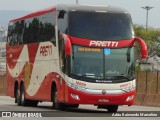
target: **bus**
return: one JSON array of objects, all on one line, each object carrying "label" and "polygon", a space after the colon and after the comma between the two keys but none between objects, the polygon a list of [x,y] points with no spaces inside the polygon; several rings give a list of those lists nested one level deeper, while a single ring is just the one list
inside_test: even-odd
[{"label": "bus", "polygon": [[127,11],[123,9],[111,6],[74,5],[68,5],[62,4],[45,9],[14,19],[9,22],[8,31],[6,50],[7,72],[6,71],[7,81],[7,91],[8,95],[14,98],[17,105],[28,106],[36,106],[40,102],[48,101],[53,103],[53,108],[61,110],[69,107],[72,108],[78,108],[80,104],[85,104],[94,105],[98,108],[106,109],[109,112],[117,112],[119,105],[126,105],[130,106],[134,104],[136,83],[135,76],[135,42],[141,45],[141,55],[142,59],[147,58],[147,47],[145,42],[141,38],[136,38],[133,29],[131,17]]}]

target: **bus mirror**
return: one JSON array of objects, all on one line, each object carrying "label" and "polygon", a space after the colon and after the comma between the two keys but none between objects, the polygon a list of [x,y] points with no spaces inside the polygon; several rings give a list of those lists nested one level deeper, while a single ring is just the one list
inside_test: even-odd
[{"label": "bus mirror", "polygon": [[66,12],[67,11],[62,10],[59,12],[58,19],[63,19]]},{"label": "bus mirror", "polygon": [[69,38],[66,34],[62,34],[62,35],[64,39],[65,46],[65,50],[66,56],[71,56],[72,47],[71,46],[71,42]]},{"label": "bus mirror", "polygon": [[145,44],[147,43],[143,42],[145,41],[140,38],[136,38],[135,37],[134,42],[138,42],[140,44],[141,48],[141,58],[144,59],[148,57],[147,45]]}]

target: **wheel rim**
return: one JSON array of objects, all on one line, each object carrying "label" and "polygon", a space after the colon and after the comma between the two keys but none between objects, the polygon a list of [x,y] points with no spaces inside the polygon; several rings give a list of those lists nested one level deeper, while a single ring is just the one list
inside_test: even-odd
[{"label": "wheel rim", "polygon": [[25,98],[24,97],[24,86],[22,84],[20,94],[21,94],[20,96],[21,98],[20,97],[21,103],[21,105],[24,105]]},{"label": "wheel rim", "polygon": [[23,103],[24,100],[24,94],[22,90],[22,94],[21,99]]},{"label": "wheel rim", "polygon": [[17,103],[19,103],[20,99],[20,90],[18,88],[16,94]]},{"label": "wheel rim", "polygon": [[57,91],[55,91],[54,102],[55,103],[57,103],[58,99],[57,101]]}]

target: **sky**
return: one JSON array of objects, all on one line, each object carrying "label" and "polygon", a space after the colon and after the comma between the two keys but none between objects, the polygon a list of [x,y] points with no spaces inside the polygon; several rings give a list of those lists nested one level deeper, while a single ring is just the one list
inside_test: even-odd
[{"label": "sky", "polygon": [[[148,26],[156,28],[160,28],[160,0],[78,0],[80,4],[99,5],[108,5],[120,7],[125,9],[129,11],[132,17],[133,23],[136,24],[145,25],[146,21],[146,10],[145,10],[140,7],[148,6],[155,7],[149,11],[149,13]],[[76,2],[76,0],[0,0],[0,10],[13,10],[32,11],[36,11],[40,9],[46,8],[52,6],[63,3],[64,4],[75,4]]]}]

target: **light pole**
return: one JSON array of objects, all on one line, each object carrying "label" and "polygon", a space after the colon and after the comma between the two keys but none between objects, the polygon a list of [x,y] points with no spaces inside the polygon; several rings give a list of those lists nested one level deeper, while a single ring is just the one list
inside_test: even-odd
[{"label": "light pole", "polygon": [[78,4],[78,0],[76,0],[76,4]]},{"label": "light pole", "polygon": [[155,7],[146,6],[141,8],[145,9],[147,11],[146,18],[146,31],[148,28],[148,11],[153,8]]}]

